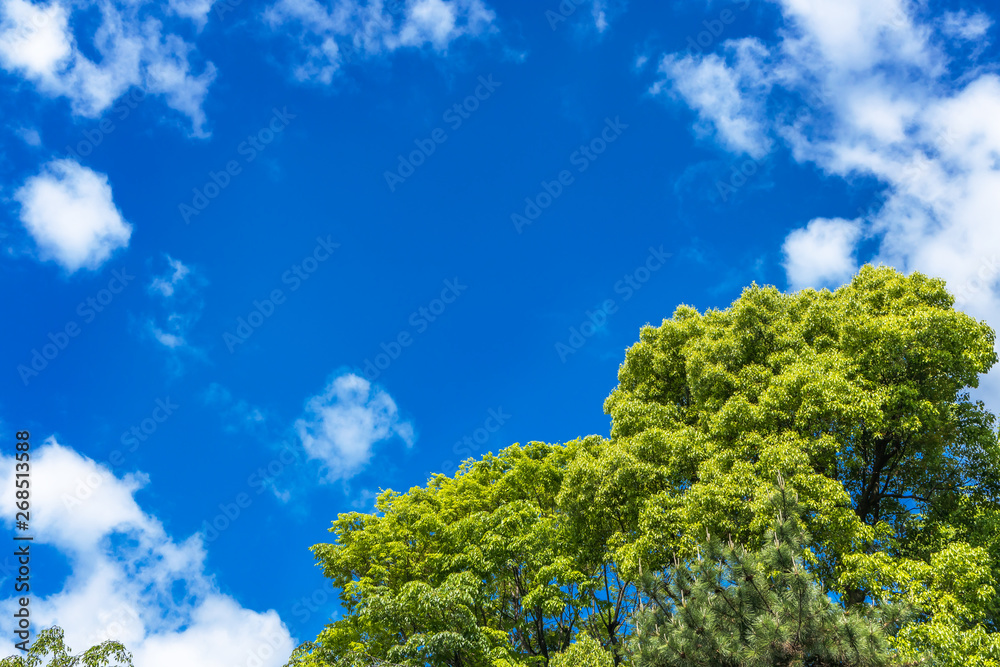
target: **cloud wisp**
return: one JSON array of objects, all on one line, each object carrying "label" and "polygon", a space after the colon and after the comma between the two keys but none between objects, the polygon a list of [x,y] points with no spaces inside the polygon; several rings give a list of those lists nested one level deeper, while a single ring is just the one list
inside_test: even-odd
[{"label": "cloud wisp", "polygon": [[453,43],[463,38],[482,38],[495,30],[495,13],[481,0],[328,0],[277,0],[265,10],[264,20],[273,31],[292,34],[293,75],[296,80],[330,84],[343,67],[350,62],[384,56],[401,49],[427,49],[440,54],[446,53]]}]

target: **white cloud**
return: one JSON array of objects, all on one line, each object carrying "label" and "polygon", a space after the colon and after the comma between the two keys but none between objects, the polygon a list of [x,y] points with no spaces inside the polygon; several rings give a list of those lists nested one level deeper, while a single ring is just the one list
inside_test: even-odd
[{"label": "white cloud", "polygon": [[962,11],[956,12],[946,12],[941,19],[941,29],[944,34],[955,38],[970,41],[983,39],[993,22],[984,12],[977,12],[972,14]]},{"label": "white cloud", "polygon": [[[914,22],[909,12],[913,4],[907,0],[883,0],[879,2],[865,2],[861,0],[782,0],[778,3],[786,21],[788,32],[782,36],[780,47],[787,56],[798,56],[804,60],[783,62],[786,67],[799,70],[795,74],[818,73],[836,79],[852,72],[868,72],[878,64],[904,64],[932,71],[941,65],[939,54],[929,47],[930,28]],[[814,66],[818,66],[825,71],[816,71]]]},{"label": "white cloud", "polygon": [[168,0],[168,8],[170,12],[178,16],[189,19],[196,25],[199,30],[203,29],[207,21],[207,16],[215,0]]},{"label": "white cloud", "polygon": [[667,55],[661,60],[659,71],[662,76],[649,90],[655,95],[668,90],[685,101],[700,116],[696,129],[703,135],[713,135],[727,148],[736,152],[744,152],[758,160],[771,149],[771,142],[765,130],[766,114],[763,99],[770,87],[770,77],[764,72],[764,61],[768,51],[758,40],[748,38],[727,43],[727,49],[731,65],[723,58],[715,54],[704,56],[685,56]]},{"label": "white cloud", "polygon": [[[204,566],[205,550],[199,534],[179,543],[166,533],[160,521],[140,509],[133,494],[149,481],[145,476],[129,475],[119,479],[107,469],[50,439],[33,456],[32,526],[36,544],[51,545],[67,558],[71,572],[60,593],[34,597],[32,618],[38,628],[58,625],[66,631],[67,644],[79,650],[109,638],[124,642],[138,664],[147,667],[214,667],[225,664],[257,664],[263,667],[280,667],[295,644],[275,611],[259,612],[244,608],[235,599],[221,593]],[[0,479],[3,507],[0,512],[9,526],[14,521],[14,459],[0,457]],[[250,654],[256,654],[259,662],[248,662]],[[1,604],[10,609],[12,597]]]},{"label": "white cloud", "polygon": [[[760,86],[743,84],[738,64],[728,64],[718,80],[740,81],[740,101],[725,105],[750,124],[766,118],[765,133],[787,146],[796,160],[814,165],[823,173],[844,178],[848,182],[879,183],[882,194],[859,212],[865,238],[873,238],[878,248],[865,261],[890,264],[904,271],[916,270],[946,279],[962,309],[1000,328],[1000,271],[997,260],[1000,236],[995,214],[1000,208],[1000,86],[995,65],[979,63],[981,48],[969,49],[964,40],[984,40],[991,22],[982,12],[929,15],[926,6],[904,0],[782,0],[777,3],[785,20],[761,59],[763,78],[771,84],[765,101],[767,116],[760,115]],[[849,245],[862,238],[841,222],[825,221],[817,228],[814,223],[789,235],[785,245],[789,283],[796,286],[819,278],[832,282],[852,263]],[[692,60],[694,67],[719,67],[718,55]],[[728,141],[722,123],[715,123],[721,141],[734,150],[739,142]],[[992,398],[1000,401],[1000,375],[992,374]],[[805,262],[809,257],[827,262],[811,273]],[[837,250],[827,255],[814,252],[824,241]]]},{"label": "white cloud", "polygon": [[292,72],[296,79],[329,84],[346,62],[385,55],[401,48],[430,48],[440,53],[445,52],[452,43],[463,37],[479,37],[492,32],[495,15],[481,0],[365,0],[276,0],[264,13],[265,20],[273,30],[293,34],[299,52]]},{"label": "white cloud", "polygon": [[54,71],[72,55],[72,38],[68,25],[68,14],[64,7],[55,1],[45,5],[37,5],[26,0],[6,0],[3,4],[3,21],[0,25],[0,61],[7,70],[18,69],[35,78],[44,79],[51,77]]},{"label": "white cloud", "polygon": [[374,387],[365,379],[353,374],[344,374],[332,380],[322,393],[308,400],[305,415],[295,423],[295,428],[308,455],[324,464],[328,482],[349,478],[367,466],[373,457],[375,444],[397,436],[411,447],[415,439],[412,423],[401,420],[395,403],[386,391]]},{"label": "white cloud", "polygon": [[29,178],[13,196],[21,205],[20,218],[23,225],[36,242],[43,258],[54,260],[71,273],[83,268],[95,270],[108,259],[114,251],[127,246],[131,235],[131,225],[125,221],[114,203],[107,177],[66,158],[47,163],[39,175]]},{"label": "white cloud", "polygon": [[[0,0],[0,66],[32,82],[46,95],[68,98],[75,113],[90,118],[98,117],[132,86],[140,86],[149,93],[163,95],[167,105],[190,118],[193,134],[203,136],[206,119],[201,107],[215,73],[214,65],[207,63],[197,75],[192,72],[191,57],[194,48],[177,34],[165,30],[163,22],[153,12],[158,5],[141,1],[54,0],[37,5],[27,0]],[[171,0],[171,13],[186,18],[199,27],[203,26],[211,3],[207,0]],[[75,35],[91,35],[91,44],[80,44]],[[99,15],[99,26],[93,27],[88,24]],[[96,53],[99,57],[93,61],[87,53]],[[86,28],[78,25],[86,20]]]},{"label": "white cloud", "polygon": [[847,281],[859,269],[855,256],[855,246],[861,235],[859,220],[829,219],[818,218],[811,221],[806,228],[796,230],[789,234],[783,245],[785,260],[784,264],[790,286],[794,289],[809,287],[819,288],[831,286],[835,287]]},{"label": "white cloud", "polygon": [[408,19],[403,25],[400,31],[400,40],[402,44],[409,46],[419,46],[428,43],[439,49],[446,48],[456,28],[456,7],[441,0],[417,0],[410,9]]}]

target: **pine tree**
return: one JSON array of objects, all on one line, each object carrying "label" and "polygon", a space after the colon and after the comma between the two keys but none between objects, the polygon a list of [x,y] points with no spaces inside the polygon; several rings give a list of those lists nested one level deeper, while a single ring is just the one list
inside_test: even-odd
[{"label": "pine tree", "polygon": [[787,491],[781,479],[771,502],[776,517],[759,551],[751,552],[741,546],[710,537],[699,548],[699,556],[686,562],[678,562],[663,575],[646,580],[648,602],[638,616],[634,643],[636,667],[755,667],[759,666],[818,667],[878,667],[892,663],[892,656],[882,630],[899,619],[888,616],[889,624],[880,625],[865,604],[846,611],[826,594],[806,565],[809,539],[801,523],[797,496]]}]

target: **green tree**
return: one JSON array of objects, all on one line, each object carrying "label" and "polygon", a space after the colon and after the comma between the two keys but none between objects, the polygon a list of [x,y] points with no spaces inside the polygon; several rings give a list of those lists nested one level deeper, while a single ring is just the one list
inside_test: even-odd
[{"label": "green tree", "polygon": [[[765,510],[769,481],[781,474],[800,495],[820,559],[818,572],[825,585],[836,585],[843,555],[861,548],[906,550],[922,530],[946,508],[971,495],[995,506],[1000,493],[1000,458],[993,416],[967,393],[996,361],[993,330],[955,309],[943,282],[917,273],[905,276],[889,268],[864,267],[850,283],[833,292],[810,289],[787,295],[771,287],[749,287],[729,309],[698,312],[684,305],[659,327],[646,326],[619,370],[619,384],[604,404],[612,419],[612,442],[580,482],[581,493],[623,500],[621,561],[661,568],[676,550],[685,554],[705,531],[744,542],[758,539],[771,519]],[[857,587],[843,592],[853,604],[864,600],[866,591]],[[656,482],[634,488],[629,481],[641,477]],[[897,535],[897,542],[879,542],[872,535]]]},{"label": "green tree", "polygon": [[[636,667],[759,667],[796,665],[854,667],[889,665],[892,658],[882,627],[856,609],[848,613],[831,599],[809,570],[809,538],[801,523],[797,501],[779,482],[779,488],[766,506],[774,512],[774,521],[756,552],[715,537],[702,543],[696,557],[676,563],[660,577],[650,578],[647,608],[638,615]],[[889,617],[888,626],[893,627],[899,618]]]},{"label": "green tree", "polygon": [[120,642],[106,641],[85,651],[79,655],[71,655],[71,649],[65,645],[63,629],[53,626],[38,633],[34,642],[30,647],[26,655],[8,657],[0,660],[0,667],[37,667],[44,664],[48,667],[132,667],[132,656]]}]

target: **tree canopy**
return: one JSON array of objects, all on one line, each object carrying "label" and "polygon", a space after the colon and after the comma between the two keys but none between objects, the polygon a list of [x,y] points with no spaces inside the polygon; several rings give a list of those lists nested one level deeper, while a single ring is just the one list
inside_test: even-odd
[{"label": "tree canopy", "polygon": [[426,488],[415,488],[404,494],[385,492],[377,501],[377,514],[343,514],[334,522],[335,544],[318,545],[313,549],[325,572],[341,590],[346,616],[328,627],[313,644],[302,647],[292,663],[305,665],[370,665],[375,658],[407,665],[461,666],[488,665],[546,665],[583,633],[610,645],[620,645],[635,601],[635,592],[621,583],[614,567],[600,552],[592,553],[579,525],[569,521],[560,507],[560,493],[568,464],[581,452],[602,446],[602,439],[594,437],[561,445],[538,443],[512,447],[465,466],[455,479],[437,475]]},{"label": "tree canopy", "polygon": [[657,545],[676,544],[685,534],[709,532],[751,540],[771,519],[761,511],[770,482],[780,473],[801,496],[809,514],[809,527],[834,564],[870,526],[884,525],[900,536],[908,533],[916,516],[926,516],[970,493],[995,502],[1000,473],[994,416],[966,393],[996,361],[992,329],[955,309],[943,282],[914,273],[907,277],[891,269],[864,267],[851,283],[833,292],[808,290],[786,295],[773,288],[750,287],[729,309],[701,314],[683,305],[659,327],[643,327],[640,341],[629,350],[619,373],[619,385],[606,400],[605,409],[612,417],[612,439],[622,446],[599,463],[599,486],[614,484],[624,465],[637,473],[650,468],[665,481],[661,489],[637,502],[638,551],[654,552]]},{"label": "tree canopy", "polygon": [[315,557],[340,591],[344,615],[295,652],[290,665],[368,666],[382,661],[416,667],[531,667],[568,664],[633,664],[637,613],[650,599],[638,583],[694,557],[706,533],[757,553],[774,521],[770,492],[779,476],[799,500],[802,526],[812,536],[810,576],[847,606],[878,612],[900,603],[916,609],[914,620],[888,638],[898,659],[929,655],[942,664],[967,648],[986,661],[994,659],[998,615],[991,588],[1000,558],[1000,455],[993,415],[968,394],[996,361],[993,330],[956,309],[942,280],[865,266],[850,283],[838,289],[785,294],[772,287],[750,286],[728,309],[703,312],[682,305],[658,327],[645,326],[618,371],[619,384],[603,404],[613,423],[609,437],[592,436],[559,444],[532,442],[466,462],[454,477],[435,475],[426,486],[380,495],[374,513],[343,513],[333,523],[334,542],[313,547]]}]

